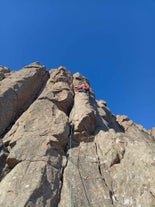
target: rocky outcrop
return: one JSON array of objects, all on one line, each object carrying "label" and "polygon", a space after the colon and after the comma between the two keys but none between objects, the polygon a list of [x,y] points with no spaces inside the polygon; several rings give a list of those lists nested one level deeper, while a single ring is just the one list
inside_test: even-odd
[{"label": "rocky outcrop", "polygon": [[[70,114],[69,117],[71,123],[74,123],[74,134],[73,139],[76,139],[77,143],[78,142],[86,138],[86,139],[94,132],[97,125],[97,121],[96,110],[93,105],[93,103],[95,100],[92,93],[92,90],[91,90],[89,95],[86,93],[79,92],[75,92],[74,101],[74,103]],[[85,83],[89,84],[88,80],[80,74],[78,73],[76,73],[73,77],[73,83],[74,87],[79,85]]]},{"label": "rocky outcrop", "polygon": [[[66,112],[70,110],[70,102],[72,105],[73,99],[73,91],[71,90],[72,82],[72,77],[70,73],[61,67],[59,70],[50,71],[50,78],[41,94],[38,98],[20,118],[16,122],[10,131],[5,135],[4,141],[10,148],[10,152],[6,160],[7,170],[9,167],[10,171],[1,181],[1,188],[5,189],[0,195],[0,206],[15,206],[56,206],[59,200],[59,195],[61,187],[61,180],[65,156],[64,148],[68,141],[68,135],[69,131],[68,118],[61,107],[56,105],[55,102],[66,106],[65,110]],[[6,201],[4,197],[9,196],[10,200]],[[61,78],[62,75],[67,78],[63,80]],[[23,196],[21,200],[21,192],[23,192]],[[20,174],[20,177],[16,176]],[[11,187],[9,184],[11,181]],[[5,193],[9,191],[9,194]]]},{"label": "rocky outcrop", "polygon": [[34,63],[30,65],[25,67],[21,70],[13,73],[7,78],[0,82],[0,135],[2,135],[5,131],[18,117],[21,113],[25,111],[28,107],[35,99],[42,88],[45,82],[47,81],[48,77],[48,73],[45,69],[45,67],[37,63]]},{"label": "rocky outcrop", "polygon": [[[155,144],[153,130],[148,131],[141,126],[133,122],[126,116],[116,116],[112,114],[108,107],[106,102],[102,100],[96,101],[94,91],[90,88],[89,93],[74,91],[74,87],[84,83],[90,86],[89,81],[79,73],[72,75],[66,68],[62,67],[48,71],[38,63],[35,63],[27,66],[19,72],[15,72],[5,79],[0,82],[4,86],[5,80],[8,79],[8,90],[18,94],[18,98],[11,100],[9,96],[3,95],[1,100],[5,103],[10,103],[12,111],[17,111],[13,118],[12,113],[7,115],[9,120],[5,126],[3,123],[4,115],[0,122],[2,138],[0,144],[0,206],[9,207],[66,207],[70,206],[81,207],[91,206],[92,207],[153,207],[155,204],[155,180],[154,176],[155,166]],[[1,114],[6,114],[6,110],[4,103],[0,109]],[[10,126],[10,124],[13,124],[11,128],[6,131],[6,127]],[[22,94],[28,94],[22,99]],[[32,82],[36,84],[32,88]],[[28,89],[31,85],[32,89]]]}]

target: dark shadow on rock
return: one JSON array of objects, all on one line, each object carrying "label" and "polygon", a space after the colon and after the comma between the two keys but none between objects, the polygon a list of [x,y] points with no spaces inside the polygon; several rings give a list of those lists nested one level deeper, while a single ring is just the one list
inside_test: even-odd
[{"label": "dark shadow on rock", "polygon": [[[114,129],[116,133],[117,132],[125,132],[124,128],[116,121],[116,118],[110,111],[106,106],[99,107],[94,97],[92,96],[90,96],[90,102],[94,108],[95,110],[96,108],[96,114],[98,121],[98,126],[95,128],[99,130],[108,131],[110,129]],[[104,115],[101,115],[99,111],[99,109],[103,110]],[[103,122],[106,121],[107,125]]]},{"label": "dark shadow on rock", "polygon": [[5,170],[6,166],[5,168],[6,164],[6,161],[9,154],[9,152],[3,143],[1,139],[0,142],[0,182],[4,176],[6,169]]},{"label": "dark shadow on rock", "polygon": [[[81,141],[82,142],[86,142],[84,143],[93,142],[95,137],[101,130],[107,132],[105,131],[109,131],[109,129],[113,129],[116,133],[119,132],[125,132],[124,128],[116,121],[116,118],[110,111],[106,106],[104,106],[101,108],[104,112],[105,116],[101,116],[99,111],[99,107],[95,99],[94,95],[90,93],[89,98],[89,102],[91,106],[95,109],[97,120],[97,124],[94,131],[91,133],[90,134],[83,124],[81,131],[74,131],[74,134],[73,132],[72,137],[70,141],[70,133],[68,136],[68,144],[66,144],[66,148],[65,150],[66,154],[67,152],[70,148],[78,147]],[[82,126],[82,123],[81,124]]]},{"label": "dark shadow on rock", "polygon": [[117,132],[125,132],[124,127],[120,125],[117,121],[115,116],[105,107],[103,107],[104,112],[105,110],[106,115],[107,116],[103,118],[108,122],[108,127],[114,129],[116,133]]},{"label": "dark shadow on rock", "polygon": [[[36,189],[34,191],[30,197],[27,202],[24,206],[25,207],[32,207],[36,206],[40,207],[45,206],[57,206],[58,202],[58,197],[59,197],[58,193],[58,189],[57,187],[57,192],[53,193],[51,184],[52,185],[48,179],[46,170],[48,169],[44,168],[42,172],[42,174],[41,185]],[[59,179],[57,179],[57,186],[59,186]]]}]

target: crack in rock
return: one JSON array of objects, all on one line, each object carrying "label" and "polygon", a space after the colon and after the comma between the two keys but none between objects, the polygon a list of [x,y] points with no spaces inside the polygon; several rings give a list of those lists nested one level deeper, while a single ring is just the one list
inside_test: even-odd
[{"label": "crack in rock", "polygon": [[109,198],[110,196],[112,207],[114,204],[113,199],[114,201],[113,197],[114,199],[114,193],[111,189],[110,190],[108,185],[106,181],[106,180],[103,175],[102,173],[101,166],[100,157],[99,157],[97,144],[95,141],[94,145],[95,143],[96,156],[97,156],[98,170],[101,177],[103,181],[103,182],[108,189],[109,193]]}]

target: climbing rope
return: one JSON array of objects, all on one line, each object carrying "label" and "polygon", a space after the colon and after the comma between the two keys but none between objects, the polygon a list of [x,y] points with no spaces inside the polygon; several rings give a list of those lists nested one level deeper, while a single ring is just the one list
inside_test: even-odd
[{"label": "climbing rope", "polygon": [[74,132],[74,124],[71,124],[70,127],[69,138],[69,142],[70,156],[70,160],[69,158],[70,162],[70,207],[72,207],[72,193],[73,195],[72,190],[72,166],[73,168],[72,163],[72,136]]}]

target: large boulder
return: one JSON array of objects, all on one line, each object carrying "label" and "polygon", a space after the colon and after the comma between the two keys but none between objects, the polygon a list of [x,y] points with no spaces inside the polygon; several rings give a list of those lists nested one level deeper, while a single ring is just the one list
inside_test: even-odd
[{"label": "large boulder", "polygon": [[65,67],[60,66],[58,69],[52,70],[50,72],[50,78],[47,85],[46,90],[44,90],[40,97],[40,99],[44,99],[44,97],[49,100],[56,104],[59,109],[63,111],[67,114],[69,114],[72,107],[74,94],[73,90],[73,86],[72,81],[73,80],[72,75]]}]

